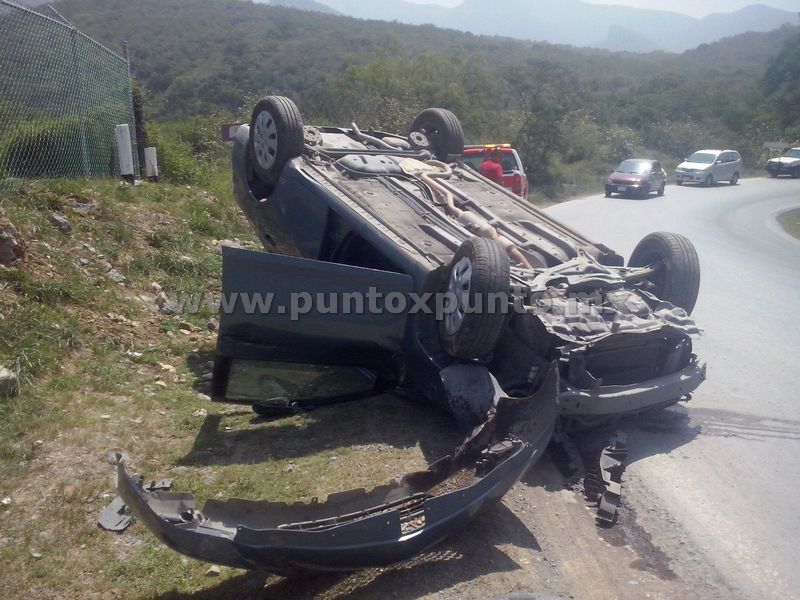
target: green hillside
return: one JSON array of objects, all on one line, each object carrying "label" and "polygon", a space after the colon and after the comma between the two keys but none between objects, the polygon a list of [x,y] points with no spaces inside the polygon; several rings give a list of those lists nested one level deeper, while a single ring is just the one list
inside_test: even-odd
[{"label": "green hillside", "polygon": [[[602,172],[611,163],[637,152],[653,153],[669,164],[700,146],[736,146],[752,167],[762,160],[760,145],[769,138],[800,136],[800,122],[784,110],[793,87],[782,82],[796,72],[793,53],[782,48],[800,47],[799,28],[787,26],[772,33],[746,33],[678,55],[615,53],[473,35],[434,27],[371,21],[234,0],[64,0],[57,5],[78,27],[115,48],[123,38],[130,41],[134,75],[147,91],[148,114],[155,120],[177,121],[189,117],[244,118],[254,98],[269,92],[294,97],[309,121],[402,129],[420,107],[447,106],[461,117],[469,141],[512,141],[519,146],[535,186],[564,188]],[[778,81],[764,79],[768,68]]]}]

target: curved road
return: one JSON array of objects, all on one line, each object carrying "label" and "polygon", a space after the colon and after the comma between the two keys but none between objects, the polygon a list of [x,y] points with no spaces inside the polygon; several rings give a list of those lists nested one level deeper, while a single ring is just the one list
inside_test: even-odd
[{"label": "curved road", "polygon": [[[668,186],[665,197],[637,200],[594,196],[554,206],[547,211],[627,257],[641,237],[654,230],[681,232],[693,241],[700,255],[702,278],[699,300],[694,315],[706,332],[696,343],[696,350],[709,364],[708,379],[687,405],[688,422],[677,429],[633,432],[631,441],[632,463],[627,472],[628,502],[637,511],[639,524],[670,557],[688,569],[717,571],[740,598],[800,598],[800,317],[800,242],[782,231],[774,218],[784,210],[800,207],[800,180],[744,179],[736,186],[721,184],[708,188]],[[682,407],[669,410],[680,415]]]}]

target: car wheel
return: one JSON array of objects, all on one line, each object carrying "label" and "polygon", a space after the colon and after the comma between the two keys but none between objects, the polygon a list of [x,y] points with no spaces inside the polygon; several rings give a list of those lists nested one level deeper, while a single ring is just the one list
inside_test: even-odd
[{"label": "car wheel", "polygon": [[739,178],[739,174],[738,172],[734,173],[729,182],[731,184],[730,185],[734,186],[738,184]]},{"label": "car wheel", "polygon": [[447,273],[446,288],[450,304],[439,326],[440,339],[445,350],[452,356],[466,360],[484,359],[491,354],[505,321],[505,315],[493,295],[508,292],[510,284],[510,260],[504,248],[496,241],[475,237],[463,242],[453,257]]},{"label": "car wheel", "polygon": [[665,183],[662,183],[658,189],[657,192],[657,194],[660,198],[660,196],[664,196],[665,192]]},{"label": "car wheel", "polygon": [[682,235],[668,232],[656,232],[650,234],[641,240],[634,250],[629,261],[629,267],[653,267],[656,271],[649,279],[654,285],[653,293],[660,299],[682,308],[689,314],[693,310],[698,296],[700,279],[700,267],[697,252],[689,239]]},{"label": "car wheel", "polygon": [[604,194],[606,198],[610,198],[612,195],[612,193],[608,191],[605,191],[605,194]]},{"label": "car wheel", "polygon": [[410,132],[420,132],[425,134],[429,142],[435,157],[439,160],[449,162],[455,157],[463,154],[464,146],[464,137],[462,125],[456,116],[449,110],[438,108],[428,108],[419,113],[412,123]]},{"label": "car wheel", "polygon": [[796,167],[792,170],[791,175],[791,177],[796,179],[799,178],[800,178],[800,167]]},{"label": "car wheel", "polygon": [[770,172],[770,176],[773,178],[777,178],[778,174],[777,172]]},{"label": "car wheel", "polygon": [[704,187],[710,187],[713,185],[714,181],[713,175],[709,174],[710,175],[707,175],[703,183]]},{"label": "car wheel", "polygon": [[253,111],[250,123],[248,153],[253,170],[261,181],[269,185],[275,185],[283,168],[288,161],[302,154],[304,147],[304,134],[302,117],[299,110],[292,100],[279,96],[268,96],[258,102]]},{"label": "car wheel", "polygon": [[676,182],[675,182],[677,186],[682,186],[684,182],[681,180],[676,180]]}]

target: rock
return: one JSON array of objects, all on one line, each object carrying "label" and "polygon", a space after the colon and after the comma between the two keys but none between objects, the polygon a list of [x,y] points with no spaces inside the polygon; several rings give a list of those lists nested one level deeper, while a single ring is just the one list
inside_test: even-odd
[{"label": "rock", "polygon": [[97,255],[97,250],[92,246],[87,243],[83,243],[83,248],[92,254]]},{"label": "rock", "polygon": [[26,249],[25,245],[17,230],[11,222],[5,218],[4,213],[0,210],[0,265],[8,266],[15,261],[24,257]]},{"label": "rock", "polygon": [[162,292],[163,290],[162,286],[158,283],[156,282],[152,282],[149,284],[149,288],[152,293],[158,294]]},{"label": "rock", "polygon": [[81,198],[74,198],[75,204],[73,211],[81,216],[89,216],[95,214],[99,211],[99,206],[97,202]]},{"label": "rock", "polygon": [[193,411],[192,416],[195,417],[201,417],[203,418],[207,416],[207,410],[203,408]]},{"label": "rock", "polygon": [[218,565],[214,565],[210,567],[205,571],[205,576],[210,577],[217,577],[221,574],[221,569]]},{"label": "rock", "polygon": [[198,393],[197,396],[198,399],[204,401],[211,401],[212,399],[209,395],[201,393]]},{"label": "rock", "polygon": [[85,258],[78,259],[81,266],[85,266],[89,265],[91,261],[90,260]]},{"label": "rock", "polygon": [[12,499],[9,497],[4,497],[0,502],[3,506],[8,506],[12,503]]},{"label": "rock", "polygon": [[19,386],[19,380],[17,374],[10,370],[0,365],[0,395],[13,396],[17,394]]},{"label": "rock", "polygon": [[111,269],[107,274],[106,272],[106,277],[113,282],[118,284],[122,284],[126,282],[126,277],[120,273],[115,269]]},{"label": "rock", "polygon": [[213,332],[218,330],[218,323],[216,320],[212,319],[207,322],[207,326],[208,330]]},{"label": "rock", "polygon": [[176,314],[177,310],[173,303],[169,299],[163,291],[157,294],[154,301],[159,310],[162,314],[170,316]]},{"label": "rock", "polygon": [[107,273],[113,270],[113,266],[109,261],[105,260],[104,260],[99,263],[99,265],[103,270],[103,271]]},{"label": "rock", "polygon": [[59,213],[51,213],[51,220],[56,227],[56,228],[65,233],[69,233],[72,229],[71,225],[65,217]]},{"label": "rock", "polygon": [[155,385],[162,388],[166,388],[168,387],[167,383],[161,380],[159,380],[155,382]]},{"label": "rock", "polygon": [[42,558],[43,556],[41,553],[35,550],[31,550],[30,553],[31,557],[36,560],[38,560]]},{"label": "rock", "polygon": [[290,464],[286,466],[283,470],[284,473],[289,473],[293,472],[294,468],[294,465],[290,463]]}]

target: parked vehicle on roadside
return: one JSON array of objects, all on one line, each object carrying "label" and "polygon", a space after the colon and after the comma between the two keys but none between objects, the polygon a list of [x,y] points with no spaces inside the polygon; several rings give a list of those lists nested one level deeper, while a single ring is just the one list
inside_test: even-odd
[{"label": "parked vehicle on roadside", "polygon": [[628,195],[642,197],[647,197],[654,190],[658,196],[664,196],[667,176],[659,161],[648,159],[639,159],[635,158],[625,160],[620,163],[607,179],[605,185],[605,196],[610,198],[613,194]]},{"label": "parked vehicle on roadside", "polygon": [[478,171],[481,163],[493,149],[502,153],[503,181],[502,185],[521,197],[526,198],[529,190],[529,182],[519,155],[515,149],[509,144],[466,145],[462,157],[463,162],[473,170]]},{"label": "parked vehicle on roadside", "polygon": [[794,178],[800,178],[800,147],[786,150],[781,156],[768,160],[766,169],[772,177],[777,177],[780,175],[788,175]]},{"label": "parked vehicle on roadside", "polygon": [[[133,513],[167,545],[189,556],[222,565],[283,573],[377,567],[409,559],[467,525],[479,510],[498,501],[543,454],[556,428],[585,428],[685,401],[704,380],[707,369],[692,350],[692,337],[700,332],[690,315],[698,295],[701,268],[692,242],[677,233],[657,232],[645,236],[628,259],[586,237],[463,164],[463,131],[457,118],[444,108],[422,110],[407,133],[361,132],[358,127],[306,126],[293,101],[273,95],[256,104],[250,125],[238,128],[232,156],[235,197],[263,244],[265,252],[223,247],[222,298],[212,385],[214,401],[251,405],[260,415],[284,414],[390,392],[433,404],[450,413],[467,437],[451,454],[386,486],[331,494],[325,502],[287,503],[211,499],[198,511],[192,494],[148,491],[118,462],[118,490]],[[250,301],[271,299],[258,310]]]},{"label": "parked vehicle on roadside", "polygon": [[737,185],[742,172],[742,160],[740,154],[734,150],[728,150],[707,149],[695,152],[676,168],[676,184],[681,185],[685,183],[698,183],[708,188],[718,181],[726,181],[731,185]]}]

